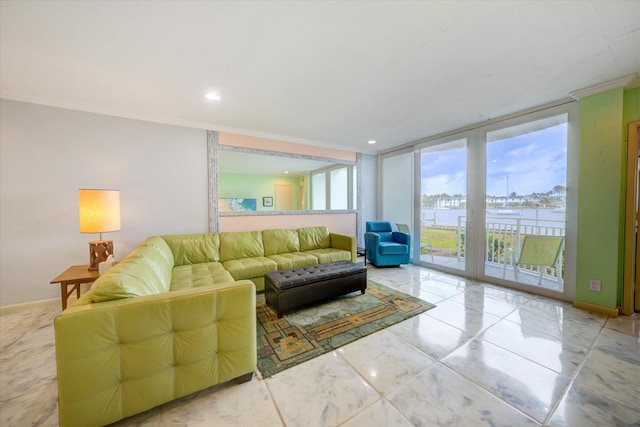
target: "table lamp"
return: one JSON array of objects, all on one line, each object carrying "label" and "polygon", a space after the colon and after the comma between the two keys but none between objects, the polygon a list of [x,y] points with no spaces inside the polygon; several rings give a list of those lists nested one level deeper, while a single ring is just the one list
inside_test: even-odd
[{"label": "table lamp", "polygon": [[113,240],[102,240],[102,232],[120,231],[120,196],[119,191],[115,190],[89,189],[79,189],[79,207],[80,229],[80,233],[99,233],[99,240],[89,242],[90,252],[90,257],[89,270],[98,270],[98,265],[102,262],[106,260],[108,256],[113,254]]}]

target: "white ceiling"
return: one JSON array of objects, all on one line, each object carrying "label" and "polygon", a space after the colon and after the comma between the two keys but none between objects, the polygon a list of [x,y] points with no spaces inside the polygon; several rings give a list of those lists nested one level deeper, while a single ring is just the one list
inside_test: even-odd
[{"label": "white ceiling", "polygon": [[[258,1],[226,2],[204,1],[2,1],[0,8],[0,97],[175,124],[237,132],[370,153],[567,97],[572,91],[640,71],[640,1],[514,1],[474,1]],[[223,99],[212,102],[204,100],[205,91],[216,90]],[[374,147],[367,144],[369,138],[379,141]]]}]

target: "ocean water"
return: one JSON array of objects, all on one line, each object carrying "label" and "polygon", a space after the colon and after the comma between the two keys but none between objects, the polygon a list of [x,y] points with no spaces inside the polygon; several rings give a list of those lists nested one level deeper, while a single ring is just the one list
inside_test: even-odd
[{"label": "ocean water", "polygon": [[[555,212],[550,209],[514,209],[520,212],[520,215],[499,215],[487,213],[486,218],[488,223],[499,224],[518,224],[526,226],[533,226],[537,225],[545,227],[565,228],[565,212]],[[428,209],[422,209],[421,217],[423,226],[433,225],[435,220],[435,225],[458,226],[459,217],[462,217],[461,221],[463,225],[466,219],[466,209],[444,209],[440,210]]]}]

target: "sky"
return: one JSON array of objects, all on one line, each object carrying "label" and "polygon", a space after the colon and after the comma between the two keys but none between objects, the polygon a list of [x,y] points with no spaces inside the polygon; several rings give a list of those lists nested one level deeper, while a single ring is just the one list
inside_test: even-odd
[{"label": "sky", "polygon": [[[567,141],[567,123],[522,135],[487,143],[487,195],[505,196],[507,192],[507,177],[509,177],[509,193],[516,192],[517,195],[527,195],[534,192],[545,193],[560,185],[566,187]],[[446,193],[450,195],[467,193],[466,186],[467,163],[465,147],[450,150],[422,154],[422,185],[421,194],[428,195]]]}]

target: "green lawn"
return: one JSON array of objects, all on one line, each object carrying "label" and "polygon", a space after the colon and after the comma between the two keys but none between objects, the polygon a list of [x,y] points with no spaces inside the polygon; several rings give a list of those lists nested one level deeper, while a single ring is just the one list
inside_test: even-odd
[{"label": "green lawn", "polygon": [[[453,230],[440,229],[427,227],[421,227],[421,243],[427,243],[429,238],[434,249],[434,255],[455,257],[457,254],[458,245],[457,236],[457,232]],[[422,251],[424,253],[428,253],[428,251],[425,247]]]}]

